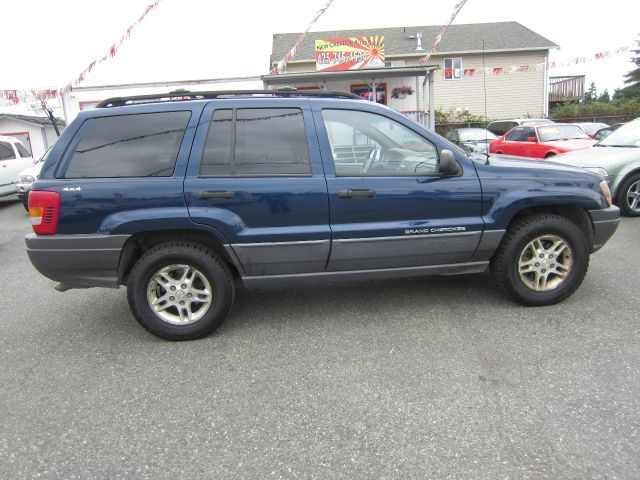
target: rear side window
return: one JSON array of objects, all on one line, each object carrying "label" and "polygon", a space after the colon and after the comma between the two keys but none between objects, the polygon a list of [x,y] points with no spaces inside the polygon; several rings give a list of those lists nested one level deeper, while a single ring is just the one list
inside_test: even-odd
[{"label": "rear side window", "polygon": [[0,160],[4,160],[15,159],[15,154],[12,147],[11,146],[8,142],[0,142]]},{"label": "rear side window", "polygon": [[302,110],[293,108],[264,108],[260,109],[215,110],[210,126],[201,163],[200,176],[239,176],[272,175],[309,175],[311,171],[308,146]]},{"label": "rear side window", "polygon": [[27,149],[20,143],[16,143],[15,145],[21,158],[26,158],[31,156],[31,155]]},{"label": "rear side window", "polygon": [[72,157],[66,172],[66,178],[99,178],[161,176],[172,176],[179,148],[190,116],[190,112],[164,112],[156,113],[116,116],[96,118],[85,134]]}]

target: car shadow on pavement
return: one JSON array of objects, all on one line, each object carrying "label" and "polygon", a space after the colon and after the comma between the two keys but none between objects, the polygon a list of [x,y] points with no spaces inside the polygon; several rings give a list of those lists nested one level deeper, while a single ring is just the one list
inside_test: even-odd
[{"label": "car shadow on pavement", "polygon": [[14,196],[10,196],[8,197],[4,197],[0,198],[0,210],[3,209],[7,209],[16,206],[18,206],[22,208],[21,202]]},{"label": "car shadow on pavement", "polygon": [[471,309],[489,305],[509,306],[514,305],[495,288],[488,273],[470,275],[420,277],[367,281],[344,281],[332,283],[314,283],[289,287],[279,287],[255,289],[239,289],[231,314],[226,321],[214,335],[223,335],[235,330],[241,330],[286,321],[287,325],[326,322],[328,327],[337,320],[367,324],[373,319],[392,318],[398,315],[426,316],[441,311],[451,311],[457,309]]}]

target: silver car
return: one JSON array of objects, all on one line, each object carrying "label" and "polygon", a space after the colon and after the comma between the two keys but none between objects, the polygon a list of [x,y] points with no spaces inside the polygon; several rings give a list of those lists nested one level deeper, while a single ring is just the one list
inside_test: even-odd
[{"label": "silver car", "polygon": [[609,184],[614,203],[620,207],[622,213],[628,216],[640,216],[640,117],[614,131],[592,147],[555,156],[553,162],[582,167],[599,174],[605,178]]}]

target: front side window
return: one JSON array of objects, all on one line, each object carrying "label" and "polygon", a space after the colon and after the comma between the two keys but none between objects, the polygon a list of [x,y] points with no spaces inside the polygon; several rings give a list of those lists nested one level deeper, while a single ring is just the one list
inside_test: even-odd
[{"label": "front side window", "polygon": [[205,144],[199,176],[243,176],[276,175],[307,175],[311,173],[309,152],[302,110],[295,108],[264,108],[260,109],[215,110]]},{"label": "front side window", "polygon": [[186,111],[128,115],[95,118],[79,144],[71,159],[66,172],[66,178],[103,178],[157,176],[172,176],[183,135],[191,114]]},{"label": "front side window", "polygon": [[10,143],[6,142],[0,142],[0,161],[2,160],[6,160],[15,159],[16,157],[13,148],[12,148]]},{"label": "front side window", "polygon": [[444,78],[447,80],[458,79],[462,79],[462,61],[461,57],[456,57],[454,58],[445,58],[444,63]]},{"label": "front side window", "polygon": [[337,176],[400,176],[429,175],[438,173],[438,158],[435,146],[422,137],[395,121],[374,113],[358,111],[324,109],[323,116],[332,152],[334,164]]}]

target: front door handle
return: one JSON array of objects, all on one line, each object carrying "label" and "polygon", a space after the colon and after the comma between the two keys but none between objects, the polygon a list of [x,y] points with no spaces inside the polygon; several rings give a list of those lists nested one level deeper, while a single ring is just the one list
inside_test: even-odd
[{"label": "front door handle", "polygon": [[342,189],[338,191],[337,197],[342,199],[363,198],[370,198],[376,196],[376,191],[372,189]]},{"label": "front door handle", "polygon": [[197,198],[201,200],[218,199],[233,199],[235,195],[233,191],[225,190],[204,190],[197,193]]}]

